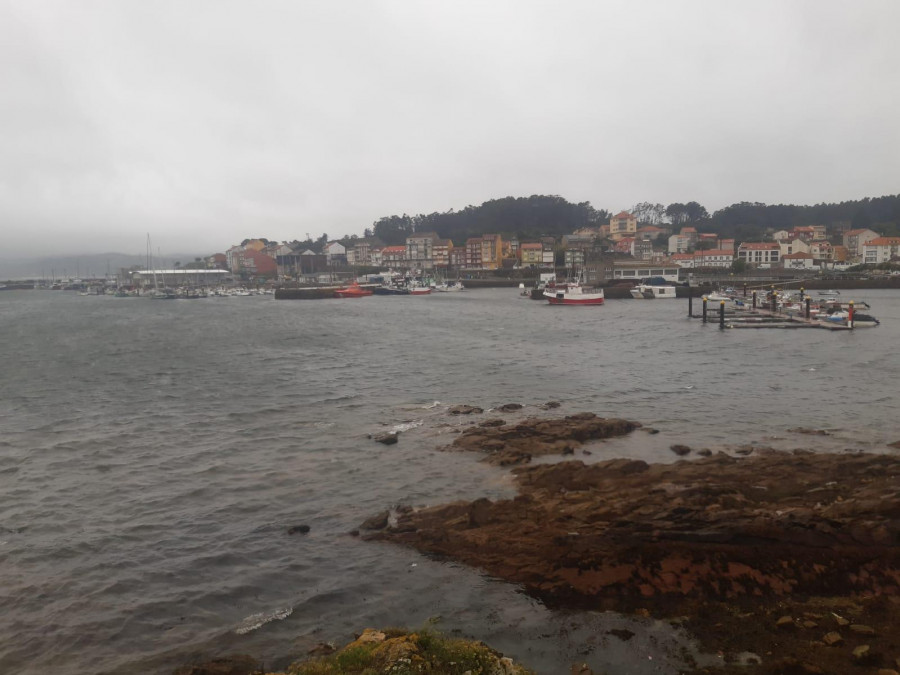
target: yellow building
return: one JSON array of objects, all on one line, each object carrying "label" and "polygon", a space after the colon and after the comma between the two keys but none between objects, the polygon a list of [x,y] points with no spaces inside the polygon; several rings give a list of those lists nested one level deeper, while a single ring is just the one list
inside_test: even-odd
[{"label": "yellow building", "polygon": [[609,237],[614,240],[617,241],[627,237],[634,237],[637,230],[637,218],[628,212],[623,211],[610,219],[609,224]]},{"label": "yellow building", "polygon": [[523,267],[536,266],[534,267],[541,266],[543,261],[543,244],[539,243],[524,243],[520,245],[521,259],[521,264]]},{"label": "yellow building", "polygon": [[502,254],[503,248],[501,235],[497,234],[484,234],[481,238],[481,257],[482,269],[499,269],[502,265]]}]

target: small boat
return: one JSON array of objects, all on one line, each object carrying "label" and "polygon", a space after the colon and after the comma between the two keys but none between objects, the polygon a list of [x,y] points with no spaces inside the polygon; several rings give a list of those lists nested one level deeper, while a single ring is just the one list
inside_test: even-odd
[{"label": "small boat", "polygon": [[461,282],[457,280],[458,281],[446,281],[435,284],[432,288],[436,291],[441,292],[457,292],[465,290],[465,288]]},{"label": "small boat", "polygon": [[835,290],[821,290],[823,291],[818,291],[817,295],[820,297],[828,297],[832,298],[840,295],[839,291]]},{"label": "small boat", "polygon": [[640,284],[629,291],[634,299],[655,299],[676,298],[676,287],[665,285],[658,285]]},{"label": "small boat", "polygon": [[362,287],[355,281],[350,284],[334,291],[335,296],[339,298],[353,298],[364,297],[373,295],[373,291],[374,290]]},{"label": "small boat", "polygon": [[707,294],[706,297],[708,301],[717,302],[724,301],[729,302],[733,301],[733,297],[729,296],[722,292],[714,291],[714,292]]},{"label": "small boat", "polygon": [[585,287],[579,282],[570,282],[563,284],[556,284],[552,285],[548,284],[543,293],[545,299],[552,305],[602,305],[604,302],[604,293],[603,289],[592,289]]},{"label": "small boat", "polygon": [[[829,309],[827,312],[819,314],[818,320],[828,324],[847,325],[849,321],[850,311],[839,309]],[[857,328],[874,327],[880,325],[880,321],[870,315],[854,311],[853,318],[853,327]]]},{"label": "small boat", "polygon": [[432,290],[431,286],[425,286],[417,284],[413,284],[409,286],[408,291],[409,295],[424,295],[431,294]]}]

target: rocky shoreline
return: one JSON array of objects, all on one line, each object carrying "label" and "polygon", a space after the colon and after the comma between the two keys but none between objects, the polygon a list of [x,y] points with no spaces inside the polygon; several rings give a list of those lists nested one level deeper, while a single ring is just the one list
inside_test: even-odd
[{"label": "rocky shoreline", "polygon": [[606,420],[587,413],[556,420],[539,419],[508,426],[501,420],[467,428],[448,449],[481,452],[489,463],[514,467],[520,493],[513,499],[493,501],[482,499],[420,509],[403,509],[388,518],[370,518],[364,538],[406,545],[422,552],[472,565],[498,578],[520,584],[525,591],[551,605],[637,613],[679,623],[695,634],[704,652],[721,654],[721,664],[695,668],[695,672],[787,673],[894,672],[900,652],[900,460],[890,455],[790,453],[758,450],[743,458],[724,454],[663,465],[622,458],[588,465],[577,460],[523,467],[534,455],[571,453],[585,441],[627,433],[641,425],[625,420]]}]

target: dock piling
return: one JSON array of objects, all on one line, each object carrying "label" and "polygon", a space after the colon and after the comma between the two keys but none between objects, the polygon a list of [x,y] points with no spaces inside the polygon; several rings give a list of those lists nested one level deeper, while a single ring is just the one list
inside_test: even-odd
[{"label": "dock piling", "polygon": [[689,303],[688,316],[689,318],[693,317],[692,303],[693,299],[693,288],[689,286],[688,291],[688,297]]},{"label": "dock piling", "polygon": [[725,329],[725,301],[721,299],[719,310],[719,325],[720,329]]},{"label": "dock piling", "polygon": [[752,309],[756,310],[757,306],[757,292],[755,289],[752,294]]},{"label": "dock piling", "polygon": [[848,326],[851,330],[853,329],[854,309],[854,300],[849,301],[848,318]]},{"label": "dock piling", "polygon": [[702,301],[702,319],[704,324],[707,323],[707,312],[708,298],[705,296],[703,296]]},{"label": "dock piling", "polygon": [[811,303],[811,299],[808,295],[805,298],[805,317],[808,321],[811,317],[811,309],[810,307]]}]

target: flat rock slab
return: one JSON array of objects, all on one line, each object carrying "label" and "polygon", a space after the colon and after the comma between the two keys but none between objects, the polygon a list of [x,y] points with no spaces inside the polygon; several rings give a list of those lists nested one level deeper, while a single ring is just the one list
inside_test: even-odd
[{"label": "flat rock slab", "polygon": [[[514,499],[493,502],[485,499],[424,509],[401,516],[397,531],[386,530],[376,536],[475,565],[500,578],[520,583],[540,598],[564,602],[598,598],[674,596],[709,598],[832,592],[838,595],[900,592],[900,459],[879,455],[797,455],[769,452],[743,459],[720,455],[691,462],[649,465],[642,461],[621,459],[589,465],[574,461],[516,469],[521,494]],[[463,437],[483,448],[482,429]],[[508,444],[521,437],[516,434],[496,440]]]},{"label": "flat rock slab", "polygon": [[557,419],[529,418],[517,424],[494,427],[477,426],[466,429],[454,440],[449,449],[486,453],[485,462],[501,466],[528,464],[532,457],[557,454],[570,454],[587,441],[624,435],[640,427],[640,423],[626,420],[601,418],[592,413],[584,412]]}]

